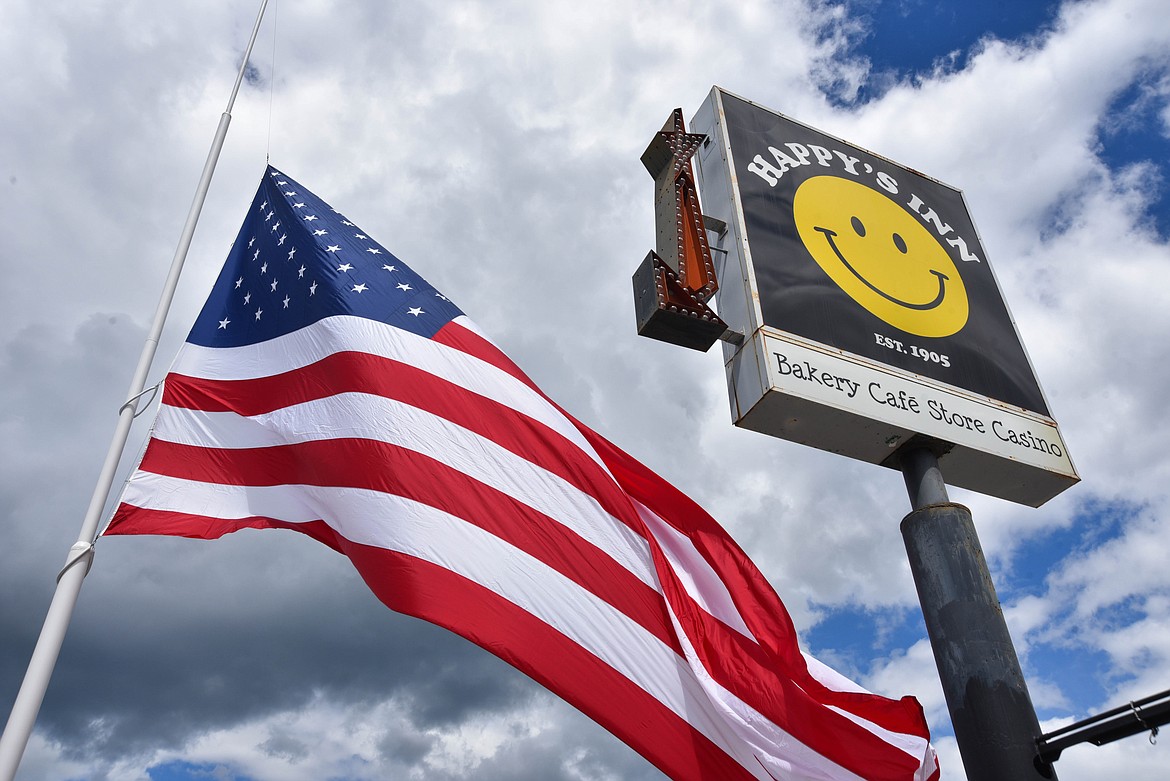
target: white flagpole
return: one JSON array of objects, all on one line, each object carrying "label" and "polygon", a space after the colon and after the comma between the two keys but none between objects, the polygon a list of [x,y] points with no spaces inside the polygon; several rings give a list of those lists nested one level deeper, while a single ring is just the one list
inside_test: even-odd
[{"label": "white flagpole", "polygon": [[78,540],[70,549],[37,643],[0,742],[0,781],[13,781],[30,736],[68,627],[83,581],[91,566],[101,513],[109,494],[147,378],[205,198],[230,124],[231,114],[268,1],[262,1],[227,107],[222,115],[179,241],[149,333],[141,353],[127,396],[128,400],[120,410],[118,423],[86,514]]}]

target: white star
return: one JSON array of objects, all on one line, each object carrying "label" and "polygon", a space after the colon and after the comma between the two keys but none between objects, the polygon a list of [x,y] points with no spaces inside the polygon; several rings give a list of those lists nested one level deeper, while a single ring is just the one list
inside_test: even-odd
[{"label": "white star", "polygon": [[282,235],[278,241],[278,246],[282,246],[285,241],[287,237],[287,234],[282,234]]},{"label": "white star", "polygon": [[276,289],[278,285],[278,280],[274,278],[274,279],[271,284],[271,292],[275,292]]},{"label": "white star", "polygon": [[265,274],[268,266],[267,262],[266,262],[261,266],[260,270],[262,275]]},{"label": "white star", "polygon": [[267,222],[274,216],[274,212],[270,212],[266,215],[265,222]]},{"label": "white star", "polygon": [[260,253],[260,249],[257,249],[254,254],[252,261],[253,259],[253,261],[257,259]]},{"label": "white star", "polygon": [[364,283],[353,285],[352,292],[356,292],[361,293],[368,289]]},{"label": "white star", "polygon": [[244,304],[246,305],[250,303],[250,299],[251,295],[249,291],[245,296],[244,299]]},{"label": "white star", "polygon": [[364,235],[359,233],[354,233],[355,237],[364,240],[368,237]]},{"label": "white star", "polygon": [[268,203],[269,202],[265,201],[259,206],[259,210],[262,211],[267,207]]},{"label": "white star", "polygon": [[368,247],[367,252],[377,255],[378,254],[382,254],[380,250],[376,248],[369,248]]},{"label": "white star", "polygon": [[314,230],[312,235],[316,236],[327,235],[327,231],[326,231],[322,229]]},{"label": "white star", "polygon": [[396,287],[404,292],[412,289],[410,285],[405,283],[399,283]]},{"label": "white star", "polygon": [[278,181],[277,184],[278,186],[282,186],[287,184],[287,181]]},{"label": "white star", "polygon": [[292,197],[298,194],[294,191],[287,191],[283,194],[287,197]]},{"label": "white star", "polygon": [[417,317],[425,312],[420,308],[412,307],[408,309],[408,313]]},{"label": "white star", "polygon": [[252,237],[248,243],[248,247],[251,248],[255,241],[255,237]]},{"label": "white star", "polygon": [[239,289],[241,287],[243,279],[241,276],[240,278],[238,278],[235,284],[235,289]]},{"label": "white star", "polygon": [[436,292],[435,295],[439,298],[444,301],[448,301],[448,300],[443,294]]},{"label": "white star", "polygon": [[317,283],[313,282],[309,288],[310,292],[310,296],[315,295],[315,291],[317,287]]},{"label": "white star", "polygon": [[306,267],[302,265],[299,269],[298,272],[298,279],[303,278],[304,272],[306,271]]},{"label": "white star", "polygon": [[293,204],[294,208],[302,208],[306,205],[302,202],[298,202]]},{"label": "white star", "polygon": [[347,220],[342,220],[342,224],[351,227],[353,227],[353,223],[352,223]]},{"label": "white star", "polygon": [[294,247],[289,251],[288,258],[291,261],[296,253],[296,247]]},{"label": "white star", "polygon": [[325,248],[327,252],[337,252],[341,249],[339,245],[329,245]]},{"label": "white star", "polygon": [[262,309],[258,308],[255,314],[255,320],[259,321],[261,318],[262,313]]},{"label": "white star", "polygon": [[388,265],[384,264],[382,267],[383,269],[391,272],[396,271],[396,267],[392,265]]},{"label": "white star", "polygon": [[270,176],[275,177],[277,177],[283,175],[279,172],[274,170],[274,171],[270,173]]},{"label": "white star", "polygon": [[217,330],[221,329],[226,330],[227,325],[232,321],[226,318],[220,321],[219,320],[219,325]]},{"label": "white star", "polygon": [[314,221],[318,219],[315,215],[306,215],[303,219],[306,221]]},{"label": "white star", "polygon": [[290,298],[287,294],[283,300],[284,309],[285,308],[286,310],[289,306]]},{"label": "white star", "polygon": [[352,264],[345,263],[347,264],[342,264],[338,266],[338,270],[342,272],[347,272],[353,268]]},{"label": "white star", "polygon": [[278,220],[270,229],[274,232],[279,228],[281,224]]}]

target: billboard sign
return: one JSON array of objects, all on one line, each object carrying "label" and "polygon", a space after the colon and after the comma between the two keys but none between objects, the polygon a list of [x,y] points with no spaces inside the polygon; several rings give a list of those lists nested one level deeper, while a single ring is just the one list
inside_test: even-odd
[{"label": "billboard sign", "polygon": [[704,213],[727,225],[726,232],[711,241],[721,273],[717,309],[724,321],[747,337],[743,345],[724,346],[736,424],[876,463],[897,464],[892,455],[909,441],[929,441],[936,447],[948,482],[1028,504],[1038,505],[1078,480],[960,191],[925,175],[716,88],[692,122],[692,130],[708,137],[696,156]]}]

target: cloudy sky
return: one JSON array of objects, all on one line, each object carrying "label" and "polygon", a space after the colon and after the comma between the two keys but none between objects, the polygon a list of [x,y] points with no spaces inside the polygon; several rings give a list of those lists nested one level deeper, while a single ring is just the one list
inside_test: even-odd
[{"label": "cloudy sky", "polygon": [[[897,525],[909,507],[899,474],[732,427],[718,349],[702,354],[636,337],[629,277],[653,243],[653,184],[637,158],[676,105],[690,118],[715,84],[962,188],[1083,482],[1037,510],[952,488],[972,509],[1043,726],[1046,730],[1170,687],[1170,418],[1163,413],[1170,373],[1170,18],[1160,0],[970,3],[919,0],[405,3],[286,0],[269,10],[151,378],[160,379],[200,307],[262,175],[267,158],[335,206],[456,301],[560,404],[692,495],[728,528],[782,595],[810,652],[881,694],[918,696],[930,718],[947,780],[963,777]],[[381,607],[341,556],[298,534],[246,532],[213,543],[147,537],[102,539],[19,778],[142,781],[321,779],[659,779],[662,775],[624,745],[487,653],[450,634]],[[133,0],[60,4],[0,1],[0,313],[0,709],[12,703],[51,595],[54,577],[76,534],[255,13],[256,3]],[[1139,736],[1105,747],[1070,748],[1056,765],[1062,779],[1163,779],[1170,754]],[[122,472],[137,455],[148,423],[137,422]]]}]

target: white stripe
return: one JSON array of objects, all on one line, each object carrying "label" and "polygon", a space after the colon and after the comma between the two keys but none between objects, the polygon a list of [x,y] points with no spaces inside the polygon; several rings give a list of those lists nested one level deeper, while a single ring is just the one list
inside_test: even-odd
[{"label": "white stripe", "polygon": [[[336,352],[361,352],[405,363],[510,408],[547,426],[568,439],[600,465],[601,460],[575,427],[539,393],[503,370],[458,350],[402,329],[362,317],[337,316],[324,319],[289,334],[256,344],[229,348],[212,348],[189,343],[183,345],[171,370],[177,373],[211,380],[244,380],[273,376],[310,365]],[[465,328],[470,321],[460,320],[460,325]]]},{"label": "white stripe", "polygon": [[[928,741],[920,736],[892,731],[839,707],[826,706],[830,709],[849,719],[891,746],[901,750],[920,763],[919,769],[916,777],[926,778],[933,770],[933,753],[930,749]],[[925,766],[930,759],[930,767]]]},{"label": "white stripe", "polygon": [[636,501],[632,501],[638,513],[660,546],[685,589],[698,606],[715,618],[754,642],[756,640],[740,614],[726,585],[707,561],[694,546],[690,538],[678,531],[647,507]]},{"label": "white stripe", "polygon": [[[311,441],[356,438],[386,442],[428,456],[483,483],[554,519],[603,551],[643,582],[656,587],[647,541],[606,511],[593,496],[475,432],[402,402],[364,394],[348,393],[309,402],[248,418],[231,412],[206,412],[160,405],[153,435],[156,439],[190,446],[230,449],[257,448]],[[599,474],[600,479],[609,480],[608,474]]]},{"label": "white stripe", "polygon": [[[294,523],[321,519],[352,542],[404,553],[435,564],[470,579],[521,608],[593,654],[698,730],[757,778],[767,779],[750,750],[728,732],[722,715],[683,658],[632,619],[550,567],[486,531],[429,506],[361,489],[303,486],[249,487],[212,485],[139,472],[132,480],[123,499],[126,503],[158,510],[198,514],[221,518],[270,517]],[[798,744],[789,737],[786,745],[795,750]]]}]

